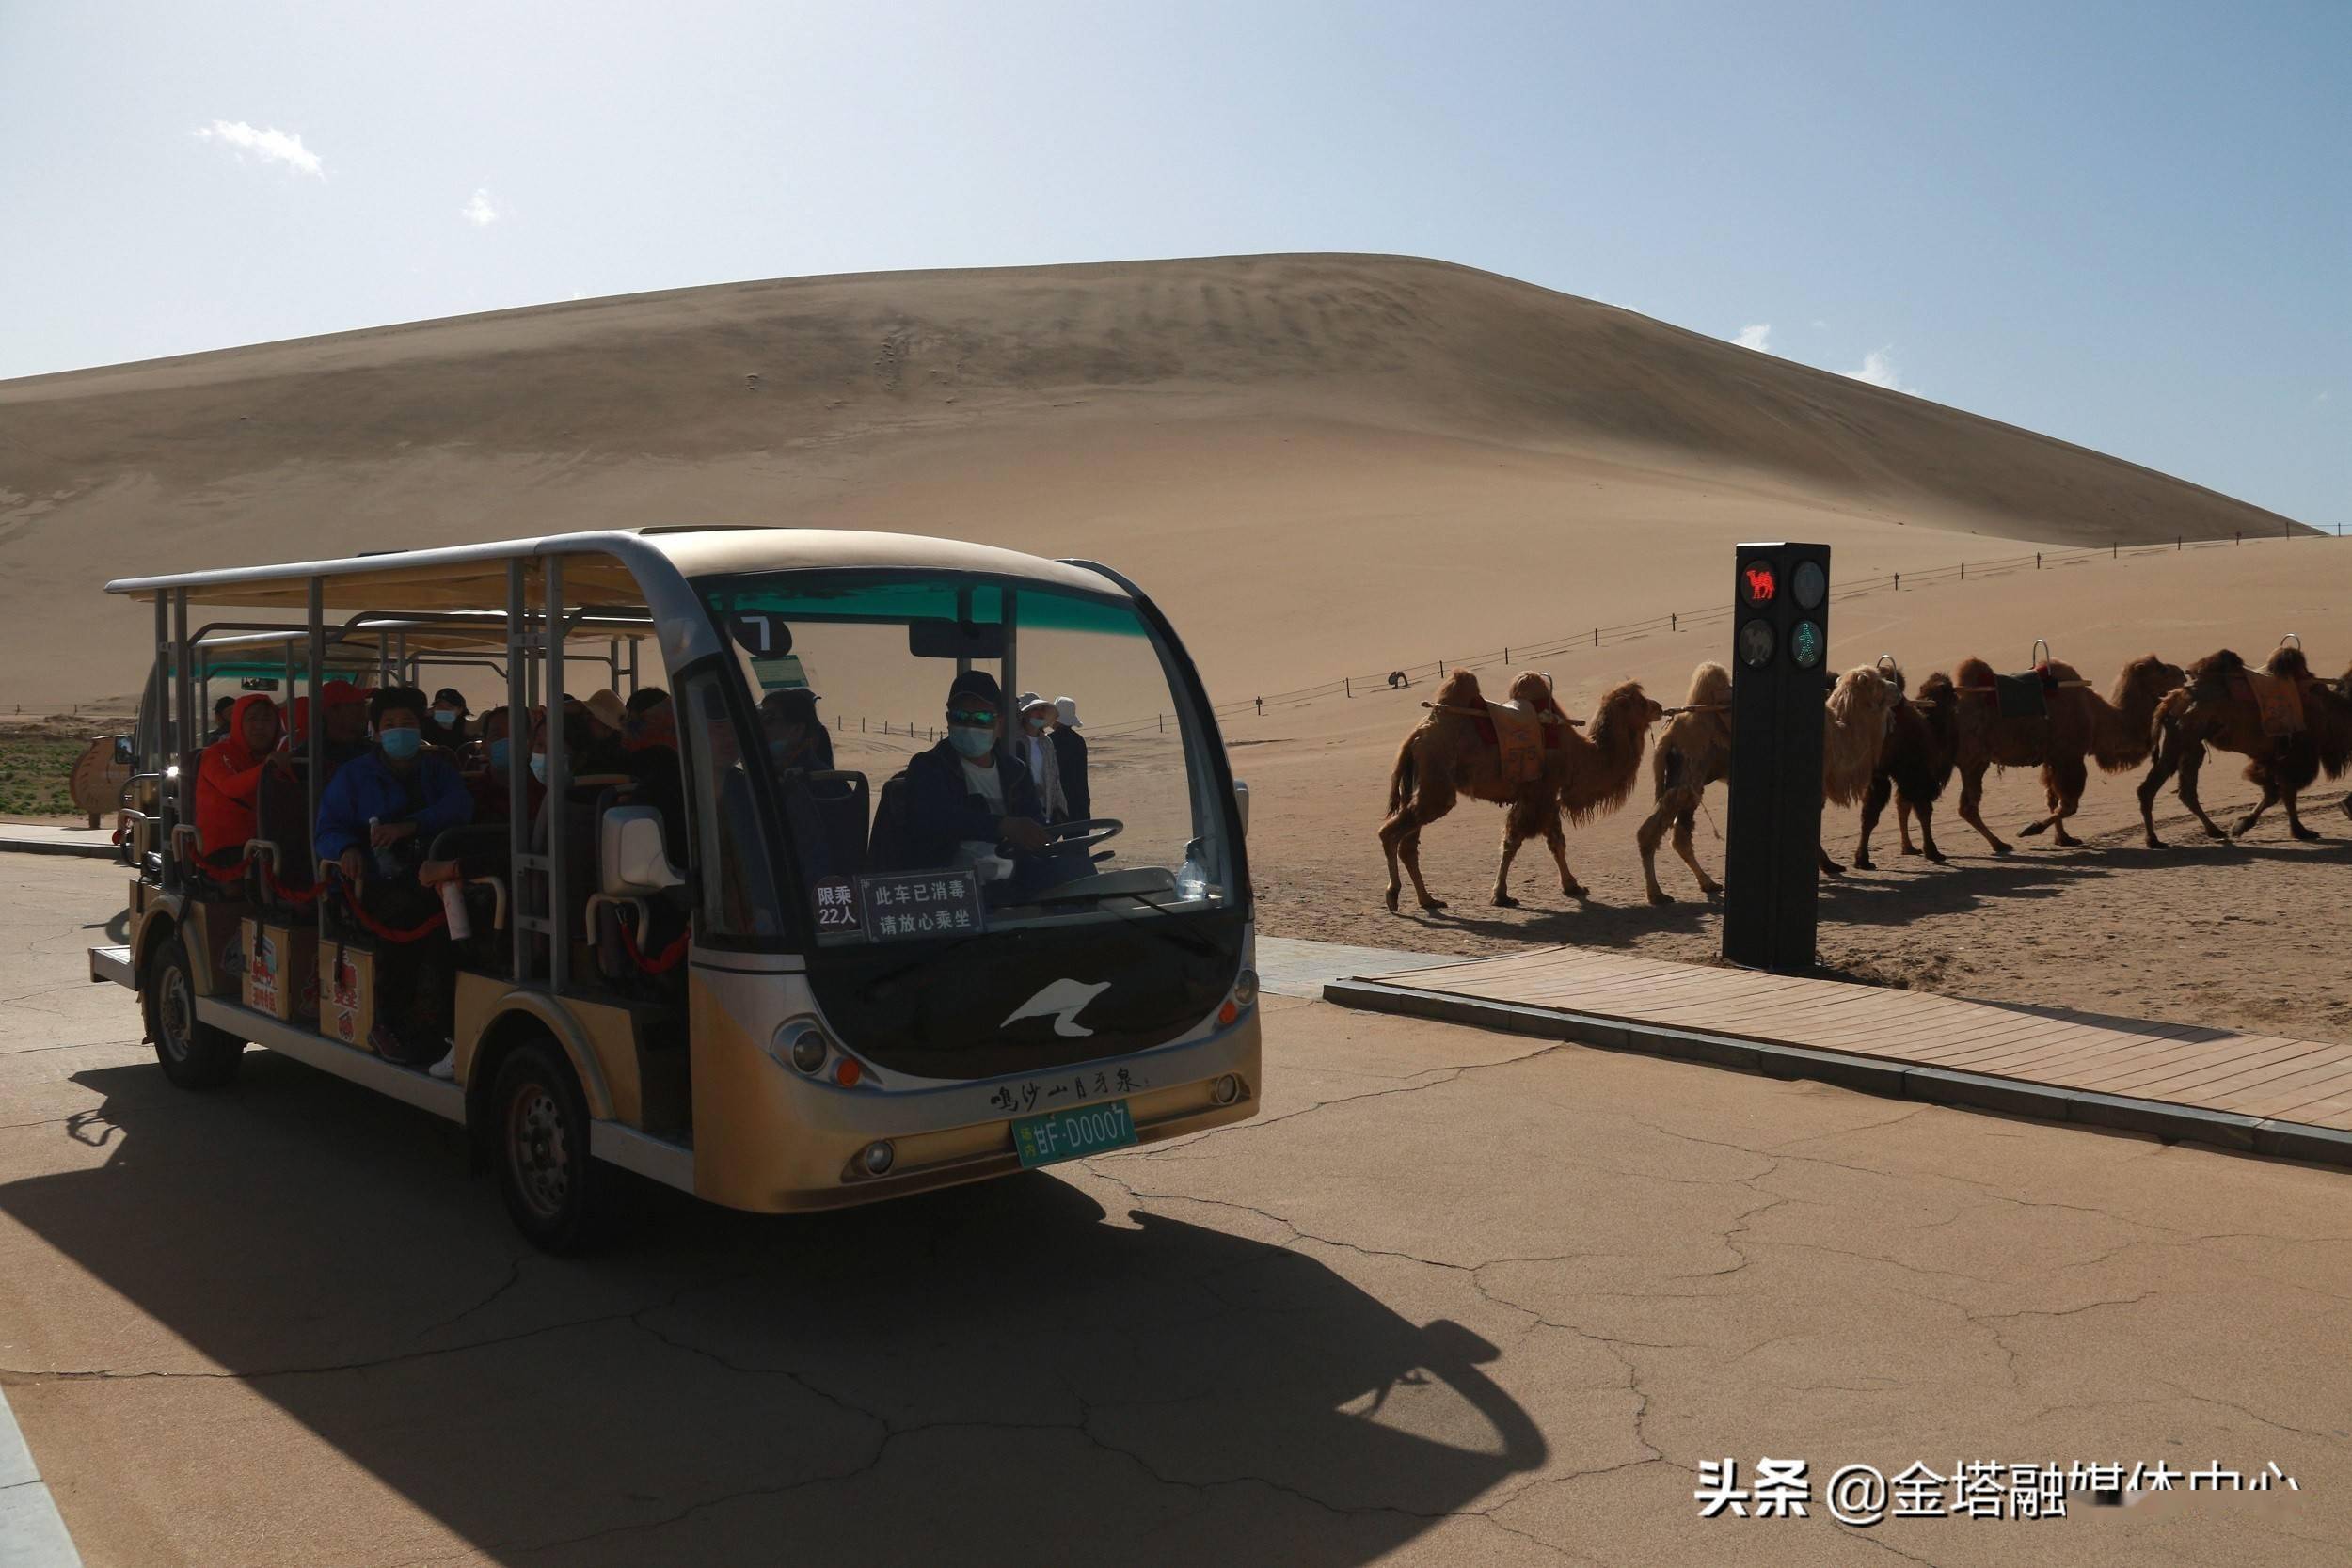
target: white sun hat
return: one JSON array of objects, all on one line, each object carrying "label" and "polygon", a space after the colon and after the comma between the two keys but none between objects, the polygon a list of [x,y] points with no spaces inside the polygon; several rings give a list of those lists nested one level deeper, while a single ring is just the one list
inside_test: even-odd
[{"label": "white sun hat", "polygon": [[1071,728],[1082,727],[1074,700],[1068,696],[1059,696],[1053,701],[1060,722]]}]

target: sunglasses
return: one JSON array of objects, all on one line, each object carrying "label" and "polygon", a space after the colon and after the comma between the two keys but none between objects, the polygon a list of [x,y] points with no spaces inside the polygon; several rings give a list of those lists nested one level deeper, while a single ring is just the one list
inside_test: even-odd
[{"label": "sunglasses", "polygon": [[950,708],[946,715],[951,723],[986,727],[993,725],[997,720],[997,714],[992,710],[966,710]]}]

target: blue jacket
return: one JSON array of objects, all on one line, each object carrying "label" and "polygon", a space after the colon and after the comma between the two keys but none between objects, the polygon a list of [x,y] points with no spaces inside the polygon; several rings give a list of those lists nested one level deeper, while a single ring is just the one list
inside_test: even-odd
[{"label": "blue jacket", "polygon": [[321,860],[336,860],[348,848],[369,849],[369,820],[417,822],[414,850],[421,856],[440,832],[470,822],[474,803],[456,768],[434,748],[425,748],[406,780],[396,774],[378,750],[372,749],[336,770],[323,796],[314,838],[315,852]]}]

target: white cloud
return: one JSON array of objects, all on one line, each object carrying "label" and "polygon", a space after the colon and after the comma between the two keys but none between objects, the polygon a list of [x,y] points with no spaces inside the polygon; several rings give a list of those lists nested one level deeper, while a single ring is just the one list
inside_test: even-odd
[{"label": "white cloud", "polygon": [[221,142],[241,153],[249,152],[264,162],[281,162],[302,173],[325,179],[321,157],[305,147],[299,134],[285,133],[274,128],[258,130],[246,122],[216,119],[194,133],[199,140]]},{"label": "white cloud", "polygon": [[1860,368],[1842,372],[1849,377],[1889,389],[1915,393],[1916,388],[1901,384],[1891,357],[1891,346],[1867,352]]},{"label": "white cloud", "polygon": [[1772,326],[1768,323],[1744,325],[1732,341],[1737,346],[1766,353],[1772,352],[1768,341]]},{"label": "white cloud", "polygon": [[477,188],[469,202],[460,211],[462,216],[476,226],[485,228],[499,220],[501,214],[486,188]]},{"label": "white cloud", "polygon": [[1827,329],[1829,324],[1824,319],[1815,319],[1809,324],[1816,329]]}]

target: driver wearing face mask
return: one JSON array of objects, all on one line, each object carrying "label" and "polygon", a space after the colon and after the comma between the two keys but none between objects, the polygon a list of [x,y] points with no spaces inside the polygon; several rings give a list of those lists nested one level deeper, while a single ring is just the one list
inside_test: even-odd
[{"label": "driver wearing face mask", "polygon": [[909,863],[923,867],[967,865],[998,855],[1001,845],[1021,855],[1036,855],[1047,847],[1045,809],[1025,765],[1003,742],[1004,698],[995,679],[985,672],[970,671],[956,675],[946,704],[947,736],[911,760],[906,770]]}]

